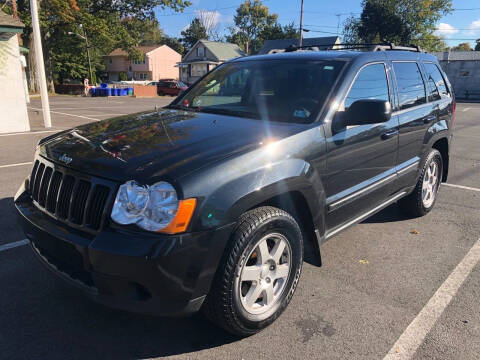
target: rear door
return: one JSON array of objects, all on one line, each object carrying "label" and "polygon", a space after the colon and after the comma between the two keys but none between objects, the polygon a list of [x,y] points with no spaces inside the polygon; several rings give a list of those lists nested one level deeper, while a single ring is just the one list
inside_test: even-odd
[{"label": "rear door", "polygon": [[396,85],[397,103],[394,115],[398,117],[399,123],[399,144],[397,164],[397,170],[399,175],[397,185],[398,189],[413,185],[416,181],[417,172],[424,150],[424,142],[427,129],[437,120],[438,112],[438,103],[427,100],[427,90],[424,77],[421,71],[420,65],[415,61],[393,61],[392,66]]},{"label": "rear door", "polygon": [[[327,173],[323,180],[327,199],[326,226],[331,235],[345,223],[371,209],[386,199],[391,193],[396,176],[395,169],[395,163],[397,156],[398,137],[397,120],[394,116],[385,123],[350,126],[336,129],[335,121],[341,117],[335,119],[329,124],[325,124],[328,154],[327,159]],[[339,108],[338,116],[354,102],[363,99],[378,99],[392,102],[392,98],[387,73],[387,62],[375,62],[363,66],[357,73],[348,91]]]}]

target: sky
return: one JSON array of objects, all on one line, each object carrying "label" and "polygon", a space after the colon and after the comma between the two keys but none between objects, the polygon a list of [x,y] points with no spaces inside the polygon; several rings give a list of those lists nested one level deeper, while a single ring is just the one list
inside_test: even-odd
[{"label": "sky", "polygon": [[[337,34],[337,28],[340,19],[340,34],[342,30],[342,24],[350,14],[357,16],[361,13],[361,0],[304,0],[304,28],[312,31],[304,34],[304,37],[332,36]],[[198,10],[206,10],[214,12],[221,34],[228,33],[228,27],[233,25],[233,17],[238,6],[243,0],[190,0],[193,4],[182,13],[176,13],[170,10],[157,9],[156,15],[164,32],[170,36],[179,37],[182,30],[186,28]],[[475,43],[474,39],[480,38],[480,0],[453,0],[454,11],[450,14],[441,18],[437,24],[437,34],[443,36],[450,47],[462,42],[470,42],[473,48]],[[300,15],[300,6],[301,0],[263,0],[264,4],[268,6],[271,13],[277,13],[279,22],[284,25],[293,22],[298,26]]]}]

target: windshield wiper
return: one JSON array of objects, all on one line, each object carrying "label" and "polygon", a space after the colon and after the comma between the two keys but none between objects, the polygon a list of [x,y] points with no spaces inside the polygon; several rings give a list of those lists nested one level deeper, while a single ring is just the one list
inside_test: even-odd
[{"label": "windshield wiper", "polygon": [[202,109],[198,106],[189,106],[173,105],[169,105],[164,108],[168,109],[172,109],[188,111],[195,112],[200,112],[201,110]]}]

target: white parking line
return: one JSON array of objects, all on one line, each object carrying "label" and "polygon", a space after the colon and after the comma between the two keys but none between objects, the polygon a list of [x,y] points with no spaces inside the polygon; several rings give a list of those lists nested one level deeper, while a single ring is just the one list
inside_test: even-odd
[{"label": "white parking line", "polygon": [[28,165],[32,164],[32,162],[25,162],[23,163],[19,163],[3,165],[0,165],[0,168],[4,168],[13,167],[17,166]]},{"label": "white parking line", "polygon": [[461,111],[464,112],[465,112],[471,109],[470,107],[466,107],[466,108]]},{"label": "white parking line", "polygon": [[5,245],[0,245],[0,252],[3,251],[17,247],[21,246],[26,245],[30,242],[29,241],[28,239],[24,239],[22,240],[10,243],[4,244]]},{"label": "white parking line", "polygon": [[58,130],[54,130],[36,131],[30,132],[16,133],[0,134],[0,137],[9,136],[27,135],[36,134],[46,133],[50,133],[59,132],[63,130],[64,129],[56,129]]},{"label": "white parking line", "polygon": [[415,353],[418,348],[423,342],[425,338],[451,301],[465,280],[480,260],[480,240],[479,238],[467,254],[443,283],[420,312],[403,333],[384,358],[384,360],[397,359],[410,359]]},{"label": "white parking line", "polygon": [[[100,121],[97,119],[85,116],[72,114],[60,112],[54,111],[52,110],[49,112],[63,115],[77,117],[91,120]],[[43,109],[39,108],[29,107],[29,109],[31,109],[40,111]]]},{"label": "white parking line", "polygon": [[475,192],[480,192],[480,189],[478,188],[469,187],[460,185],[453,184],[447,183],[445,183],[441,184],[447,186],[451,187],[458,188],[466,190],[477,191]]}]

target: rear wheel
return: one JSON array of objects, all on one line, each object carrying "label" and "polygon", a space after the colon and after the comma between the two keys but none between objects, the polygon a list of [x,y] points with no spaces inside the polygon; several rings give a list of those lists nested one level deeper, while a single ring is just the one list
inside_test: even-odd
[{"label": "rear wheel", "polygon": [[301,271],[303,259],[303,242],[300,229],[294,218],[284,211],[273,207],[261,207],[243,214],[230,243],[226,250],[216,275],[214,282],[203,307],[203,311],[210,320],[219,326],[234,334],[244,336],[254,334],[272,323],[283,311],[287,306],[295,290]]},{"label": "rear wheel", "polygon": [[435,203],[440,185],[443,171],[443,164],[442,157],[439,151],[435,149],[431,149],[425,160],[421,173],[414,190],[411,194],[399,201],[399,204],[402,210],[407,213],[414,216],[422,216],[428,213],[433,207]]}]

